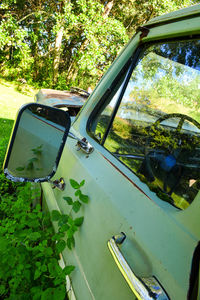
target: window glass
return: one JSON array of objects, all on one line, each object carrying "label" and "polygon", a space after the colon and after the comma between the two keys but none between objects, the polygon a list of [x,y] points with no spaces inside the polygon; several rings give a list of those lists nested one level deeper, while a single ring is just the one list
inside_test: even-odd
[{"label": "window glass", "polygon": [[113,111],[122,92],[123,87],[126,81],[125,77],[126,74],[124,73],[119,80],[114,89],[110,94],[103,107],[99,109],[98,114],[93,122],[92,127],[94,130],[94,134],[96,139],[101,143],[103,142],[103,139],[107,129],[110,123],[110,120],[113,113]]},{"label": "window glass", "polygon": [[97,121],[97,124],[95,128],[95,137],[101,142],[107,128],[109,124],[110,119],[113,111],[113,109],[115,106],[120,93],[120,90],[122,89],[117,90],[117,91],[112,99],[112,100],[105,108],[101,114],[99,114],[96,121]]},{"label": "window glass", "polygon": [[[144,50],[132,74],[128,83],[120,105],[113,122],[111,128],[107,127],[111,113],[117,100],[118,94],[115,95],[107,106],[98,116],[96,131],[103,135],[108,129],[104,145],[109,151],[129,168],[158,195],[161,199],[169,202],[175,206],[182,209],[186,208],[194,199],[199,189],[200,185],[199,177],[200,175],[200,40],[191,40],[189,41],[180,41],[151,45]],[[102,123],[103,118],[107,118],[107,122]]]}]

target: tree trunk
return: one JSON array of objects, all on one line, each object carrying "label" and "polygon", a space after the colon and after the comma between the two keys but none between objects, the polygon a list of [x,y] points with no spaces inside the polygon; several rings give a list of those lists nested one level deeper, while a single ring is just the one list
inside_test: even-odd
[{"label": "tree trunk", "polygon": [[114,4],[114,0],[109,1],[105,6],[104,9],[103,18],[107,18],[110,13],[111,10]]},{"label": "tree trunk", "polygon": [[34,81],[37,81],[38,80],[39,72],[40,72],[39,67],[39,53],[38,49],[39,51],[38,42],[38,24],[34,24],[33,30],[36,37],[37,37],[36,41],[33,42],[32,51],[34,59],[33,66],[33,77]]},{"label": "tree trunk", "polygon": [[64,27],[62,25],[57,33],[55,43],[54,55],[53,68],[53,84],[56,84],[58,76],[59,66],[60,62],[60,58],[62,42],[63,35],[64,31]]}]

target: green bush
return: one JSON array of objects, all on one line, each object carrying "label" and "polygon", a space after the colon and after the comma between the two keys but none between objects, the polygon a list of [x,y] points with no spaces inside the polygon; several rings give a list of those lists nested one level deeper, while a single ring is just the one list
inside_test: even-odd
[{"label": "green bush", "polygon": [[62,269],[58,263],[60,250],[57,241],[58,237],[55,234],[51,223],[49,214],[42,212],[39,204],[34,208],[31,207],[32,200],[30,184],[25,185],[17,188],[15,195],[6,194],[1,196],[0,209],[0,254],[1,258],[0,263],[0,296],[4,299],[54,299],[54,295],[58,299],[65,299],[65,276],[73,270],[72,266]]},{"label": "green bush", "polygon": [[[32,191],[29,184],[19,183],[14,183],[6,179],[1,169],[0,174],[0,271],[0,299],[13,299],[17,300],[30,299],[38,300],[54,299],[61,300],[66,299],[66,276],[75,268],[72,266],[68,266],[63,269],[58,265],[59,253],[63,250],[59,246],[58,236],[55,233],[48,213],[42,211],[39,204],[32,208]],[[0,120],[0,138],[0,165],[2,166],[13,121]],[[63,233],[60,238],[65,234]]]},{"label": "green bush", "polygon": [[[33,191],[30,183],[15,183],[7,180],[2,171],[0,171],[0,274],[0,299],[15,300],[27,300],[31,299],[36,300],[62,300],[67,299],[66,290],[66,275],[68,275],[74,270],[74,266],[69,265],[62,269],[59,264],[60,254],[66,246],[71,250],[75,245],[74,235],[82,224],[85,217],[74,218],[74,214],[78,213],[82,205],[88,203],[89,197],[83,194],[81,190],[85,183],[84,179],[80,183],[70,178],[70,185],[74,192],[74,197],[63,197],[63,199],[71,208],[69,214],[61,214],[59,211],[53,210],[51,218],[49,213],[42,211],[40,203],[33,207],[34,200],[40,196],[40,189]],[[5,120],[0,119],[0,165],[2,165],[5,154],[11,128],[13,121]],[[51,219],[57,223],[58,231],[56,234],[52,225]]]}]

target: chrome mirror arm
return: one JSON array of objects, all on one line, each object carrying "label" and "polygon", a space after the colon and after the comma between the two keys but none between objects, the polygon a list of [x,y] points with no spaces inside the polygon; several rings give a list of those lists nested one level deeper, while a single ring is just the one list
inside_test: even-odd
[{"label": "chrome mirror arm", "polygon": [[77,140],[77,142],[76,146],[78,147],[77,150],[77,151],[81,150],[87,154],[88,154],[92,153],[94,149],[90,143],[89,145],[89,143],[85,137],[82,139],[80,139],[73,134],[74,133],[69,132],[68,134],[68,138],[69,137],[73,139]]}]

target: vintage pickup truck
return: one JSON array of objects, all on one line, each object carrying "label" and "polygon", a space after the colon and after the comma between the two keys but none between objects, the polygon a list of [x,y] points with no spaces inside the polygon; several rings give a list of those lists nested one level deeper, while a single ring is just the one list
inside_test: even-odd
[{"label": "vintage pickup truck", "polygon": [[[158,17],[139,28],[136,33],[101,80],[76,117],[72,121],[64,110],[52,107],[50,101],[33,103],[23,107],[17,118],[4,166],[5,176],[16,181],[25,181],[40,182],[48,210],[58,210],[62,213],[69,212],[69,207],[62,197],[71,194],[69,179],[72,178],[80,182],[85,179],[83,190],[90,198],[87,208],[80,208],[85,218],[80,231],[76,233],[76,245],[73,251],[63,250],[63,261],[77,266],[71,277],[74,294],[69,293],[70,299],[86,300],[169,299],[175,300],[192,299],[200,299],[199,285],[200,251],[200,82],[200,4]],[[36,161],[30,161],[31,149],[38,149],[42,158]],[[59,188],[53,188],[51,181],[61,182]]]}]

